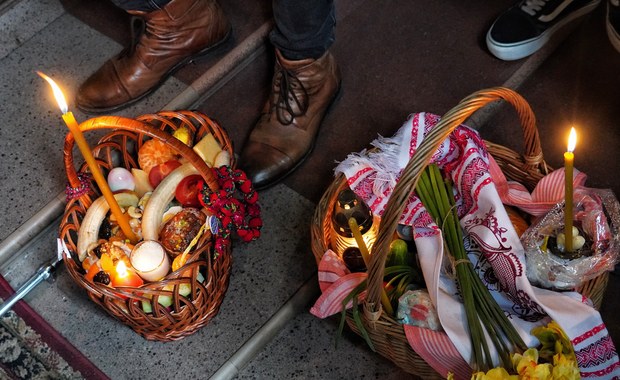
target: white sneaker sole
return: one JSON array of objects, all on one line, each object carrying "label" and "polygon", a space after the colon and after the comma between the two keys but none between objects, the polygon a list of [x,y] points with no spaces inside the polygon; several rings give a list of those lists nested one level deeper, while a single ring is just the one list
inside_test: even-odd
[{"label": "white sneaker sole", "polygon": [[[490,52],[497,58],[507,61],[522,59],[534,53],[543,47],[557,31],[573,21],[593,11],[599,4],[601,0],[596,0],[585,6],[554,25],[539,36],[534,38],[516,43],[505,44],[495,41],[491,36],[491,30],[494,25],[488,30],[486,37],[487,46]],[[620,44],[620,40],[617,42]]]}]

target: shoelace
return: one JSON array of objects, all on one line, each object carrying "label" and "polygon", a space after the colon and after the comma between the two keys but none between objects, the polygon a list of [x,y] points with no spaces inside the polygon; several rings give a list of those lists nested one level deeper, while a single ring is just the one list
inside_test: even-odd
[{"label": "shoelace", "polygon": [[526,0],[521,6],[521,10],[522,10],[532,16],[536,16],[537,12],[540,12],[542,9],[546,4],[548,0]]},{"label": "shoelace", "polygon": [[308,95],[304,86],[294,74],[278,65],[279,68],[274,76],[273,83],[273,91],[277,94],[277,98],[272,104],[272,113],[275,107],[275,112],[280,123],[284,125],[288,125],[292,123],[295,117],[303,115],[306,113],[308,106]]}]

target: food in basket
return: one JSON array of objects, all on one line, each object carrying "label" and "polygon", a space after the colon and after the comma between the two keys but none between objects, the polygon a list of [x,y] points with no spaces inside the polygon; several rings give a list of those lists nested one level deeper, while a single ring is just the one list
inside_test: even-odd
[{"label": "food in basket", "polygon": [[216,167],[215,160],[217,156],[222,149],[215,138],[211,133],[208,133],[197,143],[194,145],[193,149],[209,166]]},{"label": "food in basket", "polygon": [[134,177],[130,171],[122,167],[116,167],[109,171],[107,178],[107,181],[111,191],[115,192],[121,190],[125,190],[134,191],[136,186],[135,182]]},{"label": "food in basket", "polygon": [[586,281],[593,279],[608,271],[612,271],[620,258],[620,238],[618,233],[620,224],[620,204],[612,191],[607,189],[586,188],[576,192],[575,215],[573,230],[573,252],[564,252],[564,203],[558,203],[534,224],[522,237],[526,258],[528,279],[533,283],[544,288],[567,290],[577,288]]},{"label": "food in basket", "polygon": [[175,197],[178,202],[183,206],[188,207],[194,207],[198,208],[202,206],[201,205],[199,200],[199,196],[204,184],[204,181],[200,175],[195,174],[185,177],[177,186],[175,192]]},{"label": "food in basket", "polygon": [[138,152],[138,163],[141,169],[145,171],[147,174],[150,173],[151,169],[156,166],[177,158],[177,155],[173,149],[167,144],[157,139],[152,139],[145,142],[140,148]]},{"label": "food in basket", "polygon": [[162,180],[166,177],[173,171],[180,166],[181,166],[181,162],[175,159],[164,162],[164,163],[154,166],[150,171],[148,177],[150,185],[155,188],[160,184]]},{"label": "food in basket", "polygon": [[[78,235],[77,250],[80,261],[84,261],[89,249],[96,245],[99,235],[100,228],[109,210],[109,205],[103,196],[95,200],[88,209],[81,223]],[[122,192],[114,195],[120,207],[128,208],[130,206],[137,206],[139,200],[137,195],[132,192]]]},{"label": "food in basket", "polygon": [[135,186],[134,191],[139,195],[137,196],[141,197],[145,194],[153,191],[153,186],[150,184],[148,174],[144,170],[136,168],[131,168],[131,174],[133,175]]},{"label": "food in basket", "polygon": [[173,132],[173,137],[177,138],[179,140],[190,147],[192,147],[194,138],[193,133],[184,125],[183,125],[177,129]]},{"label": "food in basket", "polygon": [[163,216],[166,209],[175,196],[177,187],[182,180],[189,175],[196,174],[196,170],[191,163],[187,163],[176,169],[165,178],[154,190],[145,206],[142,222],[142,235],[145,240],[159,240],[159,233]]},{"label": "food in basket", "polygon": [[162,245],[172,256],[176,256],[182,253],[187,247],[198,233],[201,227],[206,222],[206,215],[200,210],[196,208],[185,208],[175,215],[167,222],[163,225],[160,235],[160,240]]},{"label": "food in basket", "polygon": [[343,251],[342,255],[342,259],[345,265],[349,271],[353,273],[360,272],[364,272],[367,270],[366,265],[362,256],[361,250],[357,247],[348,247]]},{"label": "food in basket", "polygon": [[526,231],[529,226],[529,224],[519,211],[514,207],[509,206],[505,206],[506,211],[513,226],[519,237]]},{"label": "food in basket", "polygon": [[427,290],[423,289],[417,290],[407,290],[399,299],[397,311],[397,318],[401,323],[425,328],[440,332],[442,329],[437,312],[431,300]]}]

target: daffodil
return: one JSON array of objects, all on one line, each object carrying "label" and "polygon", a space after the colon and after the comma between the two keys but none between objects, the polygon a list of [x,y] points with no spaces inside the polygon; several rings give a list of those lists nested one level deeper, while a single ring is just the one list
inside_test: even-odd
[{"label": "daffodil", "polygon": [[577,364],[575,360],[569,356],[565,355],[559,353],[559,354],[554,355],[553,360],[554,367],[552,372],[553,380],[576,380],[580,379],[580,372]]},{"label": "daffodil", "polygon": [[[546,326],[535,327],[531,333],[538,338],[541,344],[539,348],[529,348],[525,352],[513,354],[511,358],[512,368],[506,369],[502,367],[497,367],[485,372],[477,372],[472,375],[471,380],[580,380],[580,373],[572,345],[568,337],[557,323],[553,321]],[[453,373],[448,373],[448,380],[453,380]],[[516,375],[509,373],[516,371]]]},{"label": "daffodil", "polygon": [[520,378],[516,375],[510,375],[507,370],[501,367],[497,367],[490,370],[485,374],[484,372],[478,372],[473,374],[471,379],[474,380],[517,380]]}]

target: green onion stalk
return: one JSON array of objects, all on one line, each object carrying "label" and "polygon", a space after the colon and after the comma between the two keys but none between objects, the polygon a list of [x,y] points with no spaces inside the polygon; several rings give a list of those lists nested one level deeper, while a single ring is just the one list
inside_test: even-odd
[{"label": "green onion stalk", "polygon": [[444,179],[437,165],[432,163],[422,172],[416,188],[416,192],[423,204],[443,233],[445,251],[453,258],[455,265],[456,278],[461,293],[471,340],[474,371],[486,371],[494,367],[485,332],[496,349],[505,368],[512,368],[511,355],[515,350],[524,351],[527,347],[476,272],[472,264],[469,260],[463,244],[463,233],[458,219],[451,181]]}]

